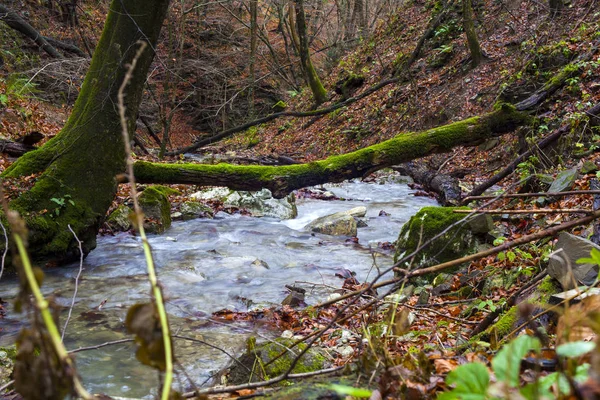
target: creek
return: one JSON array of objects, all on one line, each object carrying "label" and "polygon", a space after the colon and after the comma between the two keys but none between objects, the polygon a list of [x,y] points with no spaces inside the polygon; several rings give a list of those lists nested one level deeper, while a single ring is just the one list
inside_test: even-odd
[{"label": "creek", "polygon": [[[423,206],[437,205],[433,199],[412,196],[413,191],[403,184],[375,184],[353,181],[325,187],[343,200],[326,201],[310,199],[298,199],[298,218],[286,221],[218,213],[215,219],[199,219],[175,223],[163,235],[150,236],[150,242],[166,298],[172,332],[209,343],[232,353],[240,353],[249,335],[274,337],[279,334],[267,327],[239,322],[223,322],[210,319],[211,313],[223,309],[241,311],[277,305],[288,295],[284,285],[296,284],[307,289],[305,302],[310,305],[326,299],[333,287],[340,287],[343,281],[336,276],[343,268],[356,272],[358,281],[362,282],[377,275],[374,264],[381,269],[391,266],[393,254],[380,248],[378,243],[395,241],[402,225]],[[149,286],[146,275],[146,266],[139,238],[126,233],[98,238],[98,247],[84,260],[77,298],[65,338],[67,349],[98,345],[110,341],[129,338],[122,324],[129,306],[149,300]],[[152,398],[158,386],[156,372],[136,361],[134,344],[124,343],[76,353],[77,368],[88,390],[113,396]],[[220,351],[197,342],[175,339],[176,356],[188,375],[199,385],[208,383],[215,374],[231,361],[229,356]],[[362,205],[367,207],[366,226],[358,230],[359,244],[345,242],[347,238],[308,233],[301,228],[318,217]],[[48,270],[42,288],[45,295],[53,295],[60,306],[69,308],[79,267],[79,263]],[[16,314],[9,305],[6,318],[0,320],[0,346],[12,345],[20,328],[26,323],[27,316]],[[0,298],[8,302],[16,295],[18,285],[16,279],[4,279],[0,284]],[[174,387],[181,392],[190,388],[185,375],[179,374]],[[62,325],[66,317],[66,309],[61,318]],[[389,215],[378,215],[382,209]]]}]

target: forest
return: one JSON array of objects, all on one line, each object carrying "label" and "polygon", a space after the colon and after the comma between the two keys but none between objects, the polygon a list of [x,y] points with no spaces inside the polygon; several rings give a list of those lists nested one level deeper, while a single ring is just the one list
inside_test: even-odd
[{"label": "forest", "polygon": [[8,399],[120,398],[199,399],[600,399],[600,3],[596,0],[96,0],[0,0],[0,200],[0,397]]}]

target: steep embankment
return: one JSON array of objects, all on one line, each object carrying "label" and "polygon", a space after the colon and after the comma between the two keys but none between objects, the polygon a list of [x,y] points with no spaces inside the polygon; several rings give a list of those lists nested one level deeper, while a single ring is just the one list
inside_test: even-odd
[{"label": "steep embankment", "polygon": [[[517,102],[532,93],[580,55],[593,52],[589,60],[578,64],[579,70],[563,87],[533,113],[540,117],[538,125],[521,130],[517,136],[508,136],[479,150],[469,149],[456,150],[447,168],[461,168],[466,181],[480,180],[507,164],[520,149],[565,124],[572,124],[571,133],[565,143],[587,148],[593,140],[585,129],[586,116],[581,112],[599,101],[598,57],[593,48],[599,27],[594,1],[572,1],[562,14],[551,18],[545,4],[514,1],[503,2],[485,1],[476,7],[477,32],[486,57],[484,63],[474,69],[471,65],[468,47],[462,28],[462,17],[458,5],[450,5],[445,16],[425,41],[421,52],[409,70],[397,70],[409,56],[436,16],[447,9],[438,2],[408,3],[389,18],[388,22],[380,25],[372,37],[364,40],[355,51],[343,57],[325,81],[332,99],[325,107],[343,100],[343,95],[333,92],[351,77],[364,79],[364,84],[345,95],[356,96],[395,74],[404,74],[408,79],[384,87],[368,97],[323,116],[311,118],[284,118],[247,130],[229,142],[238,151],[250,146],[253,152],[282,154],[309,161],[358,149],[390,138],[404,131],[422,130],[489,111],[497,101]],[[310,92],[306,90],[289,100],[289,109],[306,110],[311,107]],[[449,157],[445,155],[432,163],[438,166]]]}]

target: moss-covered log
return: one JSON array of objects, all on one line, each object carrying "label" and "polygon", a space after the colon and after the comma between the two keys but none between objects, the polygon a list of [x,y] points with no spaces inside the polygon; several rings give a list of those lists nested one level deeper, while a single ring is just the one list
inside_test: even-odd
[{"label": "moss-covered log", "polygon": [[[33,174],[38,174],[34,187],[10,201],[10,207],[20,212],[26,219],[30,232],[29,244],[31,253],[36,257],[66,259],[78,255],[78,247],[68,228],[69,224],[84,243],[84,250],[88,252],[95,247],[96,235],[116,192],[117,184],[115,176],[124,171],[125,157],[117,108],[117,92],[127,69],[137,50],[136,42],[141,39],[149,42],[149,48],[154,48],[169,4],[169,0],[130,0],[126,2],[115,0],[111,4],[103,32],[72,113],[61,132],[40,149],[27,153],[3,173],[2,177],[17,180],[21,177]],[[148,50],[137,60],[137,69],[125,92],[127,115],[131,125],[135,121],[147,72],[154,55],[152,51]]]},{"label": "moss-covered log", "polygon": [[437,152],[445,152],[456,146],[474,143],[486,138],[509,132],[528,121],[528,117],[508,105],[503,105],[493,112],[422,132],[403,133],[390,140],[347,154],[330,157],[324,160],[310,163],[275,167],[269,166],[239,166],[226,164],[210,165],[184,164],[164,164],[144,162],[137,162],[134,167],[136,180],[142,183],[189,184],[225,186],[235,190],[258,190],[265,187],[271,190],[274,196],[280,198],[298,188],[331,182],[340,182],[347,179],[364,176],[388,166],[405,162]]}]

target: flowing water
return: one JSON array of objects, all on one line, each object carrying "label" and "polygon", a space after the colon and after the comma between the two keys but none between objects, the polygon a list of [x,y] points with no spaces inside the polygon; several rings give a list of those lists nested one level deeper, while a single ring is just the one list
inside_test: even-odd
[{"label": "flowing water", "polygon": [[[330,286],[341,287],[342,280],[334,275],[344,268],[355,272],[361,282],[375,275],[374,264],[381,269],[392,265],[392,256],[377,246],[379,242],[394,242],[403,223],[423,206],[437,204],[432,199],[411,196],[412,190],[401,184],[370,184],[357,181],[325,186],[336,195],[347,200],[326,201],[303,199],[297,200],[299,216],[295,220],[281,221],[270,218],[256,218],[218,213],[215,219],[200,219],[176,223],[164,234],[149,237],[161,281],[167,299],[172,331],[177,334],[205,341],[231,353],[240,352],[248,335],[274,336],[266,328],[242,323],[223,323],[208,319],[211,313],[223,309],[243,311],[279,304],[287,295],[285,284],[296,284],[307,289],[306,303],[310,305],[325,299],[332,290]],[[98,238],[98,246],[84,261],[77,299],[65,337],[66,348],[75,349],[130,337],[125,331],[123,323],[128,307],[136,302],[148,301],[149,285],[146,276],[146,266],[139,239],[126,233]],[[94,393],[102,392],[114,396],[137,397],[151,396],[156,392],[157,376],[155,371],[140,364],[135,358],[135,349],[130,342],[78,353],[76,358],[79,371],[87,388]],[[189,376],[199,385],[206,382],[231,360],[221,351],[197,342],[175,339],[176,355]],[[347,243],[346,238],[307,233],[301,228],[318,217],[361,205],[367,206],[367,226],[358,230],[359,244]],[[43,290],[46,295],[53,294],[59,304],[69,308],[79,264],[46,271]],[[10,312],[0,323],[0,346],[11,345],[27,317]],[[10,300],[18,290],[16,280],[4,279],[0,286],[0,299]],[[180,390],[190,389],[185,376],[179,375]],[[381,209],[390,215],[379,216]]]}]

